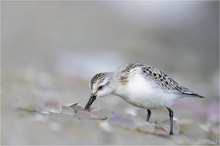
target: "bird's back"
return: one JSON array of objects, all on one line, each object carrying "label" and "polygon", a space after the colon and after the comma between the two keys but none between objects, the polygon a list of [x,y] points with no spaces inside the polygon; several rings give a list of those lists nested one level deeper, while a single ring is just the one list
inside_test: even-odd
[{"label": "bird's back", "polygon": [[125,84],[129,81],[129,77],[133,76],[131,75],[139,74],[143,76],[146,80],[152,80],[157,86],[159,88],[165,92],[171,92],[177,94],[178,94],[183,97],[185,96],[196,97],[205,98],[202,96],[198,95],[198,94],[193,92],[187,88],[179,84],[172,78],[160,70],[154,67],[147,65],[142,64],[138,64],[131,63],[121,68],[120,71],[120,77],[119,79]]}]

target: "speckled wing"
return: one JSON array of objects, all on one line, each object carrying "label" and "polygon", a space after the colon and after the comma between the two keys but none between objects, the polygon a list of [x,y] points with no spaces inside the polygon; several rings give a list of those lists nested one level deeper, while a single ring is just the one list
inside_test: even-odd
[{"label": "speckled wing", "polygon": [[159,87],[165,90],[170,91],[181,94],[188,96],[193,96],[202,98],[205,98],[193,92],[187,88],[180,85],[173,79],[169,76],[163,72],[158,69],[151,66],[144,65],[146,66],[141,66],[143,74],[147,77],[152,79]]},{"label": "speckled wing", "polygon": [[126,84],[128,82],[129,74],[129,73],[137,68],[141,68],[142,74],[143,72],[144,77],[149,78],[151,78],[158,86],[160,88],[166,91],[171,91],[178,94],[182,94],[188,96],[204,98],[204,97],[197,94],[193,92],[187,88],[180,85],[173,79],[169,76],[163,72],[158,69],[148,65],[136,63],[131,63],[123,67],[122,67],[118,70],[120,70],[119,80],[120,80],[122,84]]},{"label": "speckled wing", "polygon": [[125,66],[123,66],[118,69],[120,73],[118,74],[118,78],[120,81],[120,83],[124,85],[128,83],[129,77],[129,73],[130,75],[131,70],[135,69],[137,67],[143,67],[146,65],[142,64],[135,63],[131,63]]}]

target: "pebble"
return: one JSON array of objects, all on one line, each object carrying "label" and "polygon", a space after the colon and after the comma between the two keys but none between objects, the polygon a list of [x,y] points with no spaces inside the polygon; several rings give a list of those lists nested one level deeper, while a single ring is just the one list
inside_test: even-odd
[{"label": "pebble", "polygon": [[84,110],[83,106],[77,103],[75,103],[69,106],[69,107],[73,109],[75,113],[80,112],[78,111],[83,111]]},{"label": "pebble", "polygon": [[42,107],[42,111],[44,111],[54,113],[61,113],[62,112],[62,108],[60,104],[58,104],[60,103],[54,100],[48,100],[44,102]]},{"label": "pebble", "polygon": [[[160,128],[164,130],[168,133],[170,132],[170,120],[169,119],[161,121],[156,124],[158,129],[159,128]],[[180,131],[180,128],[176,120],[174,120],[173,123],[173,131],[175,135],[178,135]]]}]

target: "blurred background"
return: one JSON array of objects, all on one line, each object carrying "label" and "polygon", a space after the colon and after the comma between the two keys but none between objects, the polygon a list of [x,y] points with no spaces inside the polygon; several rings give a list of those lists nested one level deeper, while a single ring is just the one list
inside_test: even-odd
[{"label": "blurred background", "polygon": [[[12,1],[2,1],[1,6],[1,122],[1,144],[150,144],[146,137],[150,138],[152,145],[159,142],[157,138],[144,134],[118,128],[117,130],[107,133],[91,121],[81,121],[75,125],[70,117],[48,116],[37,116],[30,113],[20,113],[17,108],[40,108],[48,101],[53,101],[63,106],[73,103],[85,104],[90,96],[88,84],[91,77],[98,72],[112,71],[122,65],[132,62],[144,63],[158,68],[170,75],[178,82],[205,97],[205,99],[188,98],[179,100],[173,107],[176,118],[180,120],[191,121],[194,129],[183,136],[194,137],[193,142],[208,140],[219,143],[219,41],[219,1],[180,1],[170,2],[163,1],[149,2],[88,2],[68,1],[64,2],[54,1],[42,2]],[[93,107],[110,111],[118,112],[134,110],[139,113],[144,112],[132,107],[116,96],[109,96],[94,102]],[[167,119],[167,111],[154,111],[152,119]],[[161,140],[167,143],[178,144],[178,139]]]}]

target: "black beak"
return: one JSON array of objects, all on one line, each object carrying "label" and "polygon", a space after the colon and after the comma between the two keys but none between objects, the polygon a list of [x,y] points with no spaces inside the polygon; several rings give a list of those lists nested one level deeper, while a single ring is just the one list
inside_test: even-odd
[{"label": "black beak", "polygon": [[85,107],[85,109],[89,109],[93,102],[95,101],[96,97],[95,95],[91,95],[90,98]]}]

